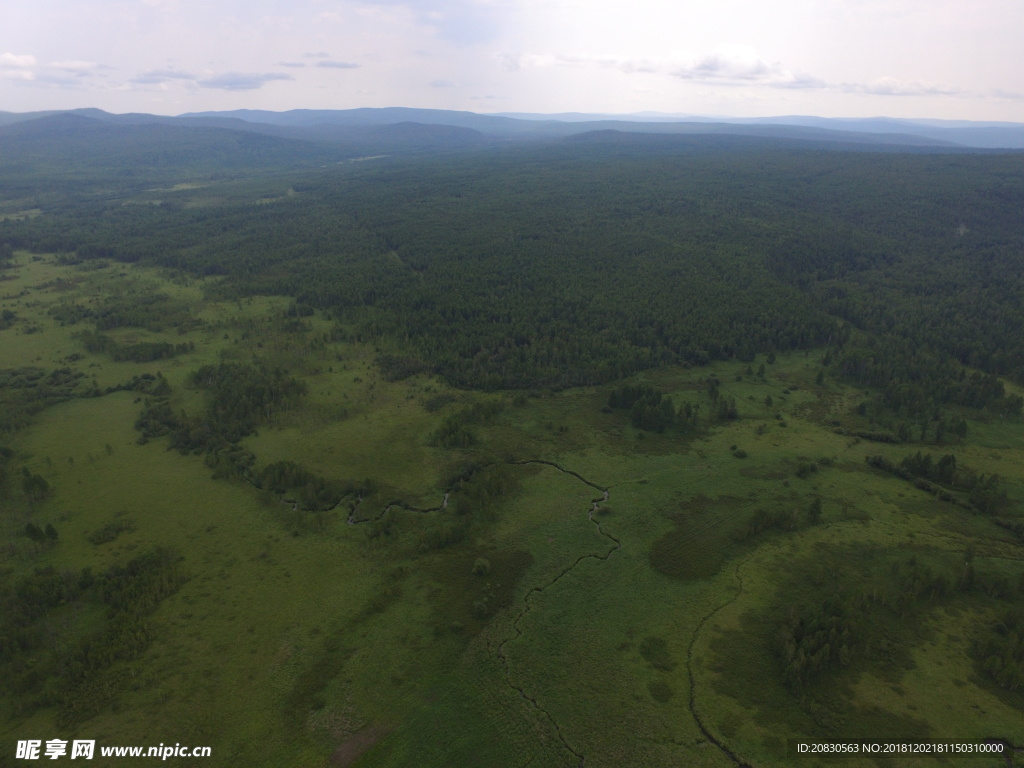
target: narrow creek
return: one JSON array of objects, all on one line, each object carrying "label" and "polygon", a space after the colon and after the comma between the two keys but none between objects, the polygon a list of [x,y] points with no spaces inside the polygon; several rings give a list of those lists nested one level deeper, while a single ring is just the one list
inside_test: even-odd
[{"label": "narrow creek", "polygon": [[[536,459],[510,462],[515,465],[538,465],[550,467],[577,480],[601,493],[600,497],[591,499],[586,518],[596,529],[599,534],[612,544],[604,554],[591,552],[580,556],[542,585],[533,587],[524,595],[519,612],[512,624],[513,634],[503,640],[497,647],[496,654],[502,665],[506,684],[514,690],[549,722],[563,747],[575,758],[578,766],[585,766],[585,754],[570,743],[556,720],[527,689],[513,680],[506,648],[509,643],[520,638],[525,633],[519,625],[533,608],[533,598],[547,590],[587,560],[605,561],[622,547],[621,541],[603,529],[595,515],[602,504],[606,504],[610,497],[610,488],[592,482],[576,471],[565,468],[553,461]],[[719,750],[734,764],[740,768],[753,768],[710,732],[696,708],[694,679],[692,661],[694,646],[705,623],[742,593],[742,579],[737,566],[737,575],[740,579],[740,588],[734,597],[705,616],[695,629],[687,651],[687,671],[689,679],[689,695],[688,708],[702,736]],[[346,524],[355,525],[377,521],[393,508],[425,514],[445,510],[454,487],[445,490],[440,505],[424,508],[416,507],[401,500],[389,501],[377,514],[361,519],[355,519],[363,500],[361,496],[348,515]],[[297,501],[282,498],[281,502],[297,509]]]},{"label": "narrow creek", "polygon": [[604,530],[594,516],[601,504],[607,503],[610,495],[609,489],[588,480],[575,471],[568,470],[553,462],[541,460],[515,462],[522,465],[535,464],[549,466],[565,474],[570,475],[594,489],[601,491],[602,496],[592,500],[586,517],[596,528],[600,535],[610,541],[612,545],[604,554],[590,553],[580,556],[570,565],[560,571],[556,576],[540,586],[536,586],[529,590],[524,597],[518,614],[513,622],[513,635],[504,639],[497,647],[497,655],[502,665],[507,685],[516,691],[549,721],[564,748],[574,756],[579,766],[585,765],[585,756],[578,748],[573,746],[566,737],[557,721],[524,686],[518,684],[513,680],[506,651],[506,645],[524,635],[520,623],[532,609],[534,596],[543,592],[563,578],[584,561],[590,559],[605,561],[622,546],[619,540]]}]

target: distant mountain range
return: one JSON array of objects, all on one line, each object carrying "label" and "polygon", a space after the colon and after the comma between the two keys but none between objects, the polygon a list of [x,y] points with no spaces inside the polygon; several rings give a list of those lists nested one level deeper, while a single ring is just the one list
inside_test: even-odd
[{"label": "distant mountain range", "polygon": [[881,117],[857,119],[790,116],[759,118],[719,118],[651,113],[624,115],[568,113],[550,115],[526,113],[480,114],[472,112],[395,107],[378,109],[261,111],[252,110],[188,113],[173,117],[134,113],[112,114],[96,109],[24,113],[0,112],[0,142],[7,136],[3,126],[68,115],[117,126],[163,125],[194,128],[218,128],[322,144],[343,145],[355,151],[419,152],[462,148],[512,140],[554,139],[596,131],[637,133],[737,135],[850,145],[879,145],[927,148],[1024,149],[1024,124],[1012,123],[898,119]]},{"label": "distant mountain range", "polygon": [[945,153],[1012,152],[1024,150],[1024,125],[941,124],[894,120],[834,120],[819,118],[778,118],[758,121],[724,121],[644,115],[609,117],[598,115],[490,115],[455,111],[390,108],[386,109],[261,111],[243,110],[164,116],[141,114],[112,114],[96,109],[27,113],[0,113],[0,197],[26,199],[32,195],[61,195],[85,191],[106,195],[112,190],[140,189],[188,181],[250,177],[254,175],[333,167],[360,159],[414,157],[568,144],[574,152],[616,153],[743,150],[756,147],[881,152]]},{"label": "distant mountain range", "polygon": [[557,120],[565,122],[592,122],[612,119],[636,122],[671,123],[713,123],[738,126],[783,126],[806,127],[845,132],[890,135],[898,134],[933,139],[973,148],[993,148],[1016,149],[1024,148],[1024,123],[925,119],[906,119],[882,117],[866,118],[826,118],[811,116],[785,116],[754,118],[726,118],[648,113],[615,116],[598,114],[570,113],[551,115],[528,113],[503,113],[502,116],[525,120]]}]

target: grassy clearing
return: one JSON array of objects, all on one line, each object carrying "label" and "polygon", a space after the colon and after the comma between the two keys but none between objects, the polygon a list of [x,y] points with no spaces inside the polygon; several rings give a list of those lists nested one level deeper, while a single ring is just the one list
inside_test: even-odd
[{"label": "grassy clearing", "polygon": [[[786,735],[869,736],[885,733],[964,738],[1001,735],[1023,742],[1021,694],[998,688],[972,656],[977,638],[1016,597],[977,588],[922,602],[900,618],[881,606],[867,623],[891,644],[887,657],[838,669],[807,696],[788,689],[774,640],[786,609],[819,605],[840,581],[852,593],[883,577],[896,584],[910,561],[960,571],[969,550],[979,579],[1020,576],[1021,540],[1011,530],[867,465],[865,457],[880,454],[896,464],[915,450],[955,453],[958,465],[1000,474],[1012,505],[1024,499],[1024,434],[1019,423],[970,414],[967,440],[942,446],[877,443],[848,434],[877,428],[855,411],[865,393],[832,380],[815,353],[783,355],[761,377],[736,362],[656,371],[634,380],[701,409],[698,426],[659,433],[636,429],[625,410],[604,411],[611,387],[489,395],[453,390],[423,371],[397,381],[377,364],[385,350],[319,314],[303,315],[284,297],[225,302],[207,297],[208,282],[124,265],[91,269],[20,253],[0,301],[17,318],[0,335],[4,368],[70,369],[83,375],[70,391],[27,415],[27,427],[0,436],[11,452],[0,517],[0,587],[7,590],[40,567],[102,573],[160,545],[178,549],[188,580],[153,611],[150,643],[138,657],[110,667],[122,683],[102,712],[76,726],[59,727],[55,706],[15,715],[16,694],[0,697],[4,739],[83,735],[110,744],[188,742],[213,746],[213,765],[322,766],[334,756],[361,765],[575,765],[574,751],[590,765],[730,765],[701,729],[755,765],[786,765],[780,750]],[[240,474],[215,480],[206,453],[169,451],[167,435],[140,444],[133,424],[146,404],[162,396],[173,413],[201,414],[209,393],[189,386],[190,372],[218,362],[279,368],[306,385],[300,406],[263,415],[239,444],[257,469],[285,460],[329,481],[373,480],[311,527],[297,524],[303,512]],[[86,351],[76,333],[94,328],[89,320],[61,325],[52,309],[157,292],[182,311],[182,325],[158,330],[124,325],[105,331],[119,344],[192,342],[189,352],[140,364]],[[481,401],[499,403],[450,448],[431,444],[440,427]],[[84,637],[105,619],[85,605],[54,637]],[[721,398],[734,399],[739,418],[708,422],[712,373]],[[166,380],[169,394],[136,388],[102,393],[144,375]],[[32,542],[24,533],[27,522],[56,528],[58,542]],[[21,487],[22,468],[46,481],[48,492],[32,499]],[[551,461],[610,491],[588,518],[601,491],[549,465],[506,462]]]}]

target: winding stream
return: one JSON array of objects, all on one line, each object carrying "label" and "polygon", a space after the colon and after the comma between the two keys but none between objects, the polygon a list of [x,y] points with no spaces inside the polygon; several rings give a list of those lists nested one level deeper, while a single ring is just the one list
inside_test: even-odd
[{"label": "winding stream", "polygon": [[[572,477],[602,493],[600,497],[591,500],[586,519],[594,525],[598,533],[612,544],[604,554],[590,553],[580,556],[543,585],[533,587],[524,595],[519,612],[512,624],[513,634],[500,642],[495,652],[502,665],[506,684],[514,690],[550,723],[563,747],[573,755],[579,767],[585,766],[585,754],[570,743],[556,720],[525,687],[514,682],[505,646],[525,634],[519,624],[533,608],[533,597],[542,593],[575,569],[579,564],[589,559],[604,561],[622,547],[621,541],[603,529],[595,516],[601,505],[609,501],[610,489],[589,480],[576,471],[565,468],[553,461],[536,459],[510,462],[518,466],[533,465],[547,466]],[[754,768],[710,732],[696,708],[695,682],[692,665],[694,646],[706,622],[739,597],[743,590],[743,580],[739,570],[746,560],[737,565],[736,575],[740,582],[737,594],[702,618],[693,633],[687,652],[687,670],[689,681],[689,695],[688,708],[702,736],[719,750],[734,764],[740,768]],[[445,491],[440,505],[420,509],[401,500],[390,501],[376,515],[363,519],[354,519],[364,498],[360,498],[347,517],[347,524],[354,525],[377,521],[393,508],[426,514],[447,509],[450,496],[455,489],[454,485]],[[298,506],[294,500],[282,499],[282,503]],[[482,465],[476,472],[490,465]]]},{"label": "winding stream", "polygon": [[612,546],[603,554],[590,553],[579,557],[545,584],[531,588],[524,597],[521,608],[513,623],[514,635],[506,638],[498,645],[497,654],[503,668],[506,684],[516,691],[550,722],[564,748],[575,757],[579,766],[585,765],[585,755],[569,742],[556,720],[523,686],[517,684],[513,681],[505,648],[510,641],[520,638],[524,633],[519,625],[522,620],[532,609],[532,597],[545,591],[573,570],[582,562],[589,559],[604,561],[622,546],[619,540],[602,529],[601,525],[594,517],[601,504],[608,501],[610,493],[609,489],[591,482],[575,471],[567,470],[554,462],[539,460],[528,461],[514,462],[521,465],[536,464],[550,466],[565,474],[571,475],[585,484],[602,492],[602,496],[592,500],[587,516],[588,520],[595,526],[600,535],[612,542]]}]

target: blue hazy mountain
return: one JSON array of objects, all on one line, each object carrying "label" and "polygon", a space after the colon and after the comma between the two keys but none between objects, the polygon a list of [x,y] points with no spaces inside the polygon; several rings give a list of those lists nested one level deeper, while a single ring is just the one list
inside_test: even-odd
[{"label": "blue hazy mountain", "polygon": [[[392,152],[427,151],[480,145],[495,140],[522,139],[552,139],[591,131],[612,130],[643,133],[728,134],[836,143],[1024,149],[1024,123],[887,118],[827,118],[808,116],[736,118],[644,112],[625,115],[578,113],[541,114],[529,113],[482,114],[463,111],[395,107],[336,110],[301,109],[284,111],[246,110],[189,113],[172,117],[137,113],[113,114],[96,109],[23,113],[0,112],[0,126],[67,113],[118,125],[162,124],[226,129],[319,142],[359,144],[365,147],[389,144]],[[381,132],[380,127],[405,124],[404,128]]]}]

